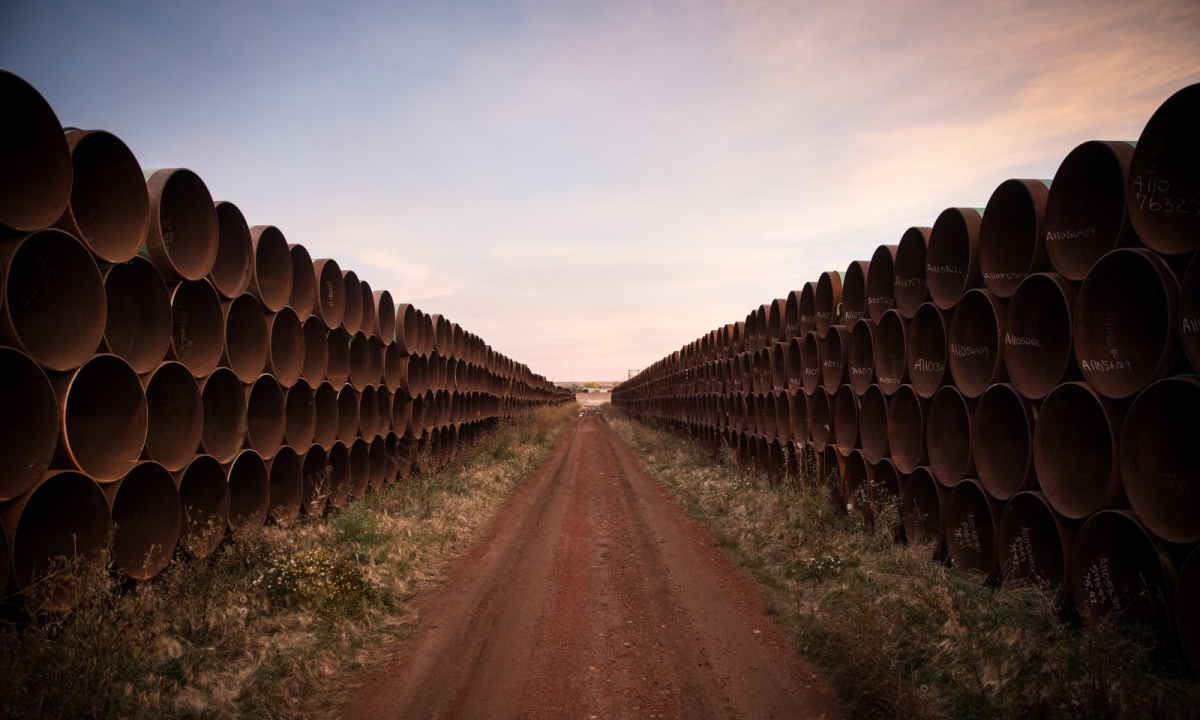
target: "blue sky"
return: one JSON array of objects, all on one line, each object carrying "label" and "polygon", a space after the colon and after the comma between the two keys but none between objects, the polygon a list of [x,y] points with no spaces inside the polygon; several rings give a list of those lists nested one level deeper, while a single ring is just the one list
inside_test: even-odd
[{"label": "blue sky", "polygon": [[1155,107],[1175,90],[1200,80],[1200,5],[1191,0],[1136,2],[784,2],[238,3],[0,2],[0,66],[26,78],[46,96],[65,125],[108,129],[124,139],[145,167],[182,166],[197,170],[216,198],[236,202],[252,224],[274,224],[317,256],[331,256],[398,298],[458,321],[500,350],[554,379],[615,379],[829,270],[869,257],[878,243],[895,243],[908,225],[929,225],[945,206],[982,206],[996,185],[1010,177],[1050,177],[1071,147],[1090,139],[1135,139]]}]

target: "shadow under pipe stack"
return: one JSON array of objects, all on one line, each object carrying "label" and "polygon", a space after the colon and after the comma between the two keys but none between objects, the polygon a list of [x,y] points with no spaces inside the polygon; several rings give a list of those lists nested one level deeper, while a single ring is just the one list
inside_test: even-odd
[{"label": "shadow under pipe stack", "polygon": [[78,560],[110,559],[118,572],[140,581],[164,569],[177,547],[193,557],[209,554],[225,539],[270,521],[286,528],[302,513],[314,516],[418,471],[436,468],[452,460],[459,445],[528,407],[574,401],[574,396],[498,352],[454,322],[395,301],[331,259],[314,259],[273,225],[250,226],[233,202],[213,201],[202,179],[188,169],[143,170],[128,147],[110,132],[64,128],[37,90],[15,75],[0,70],[0,437],[0,582],[46,610],[65,610],[77,603],[81,580],[68,571]]},{"label": "shadow under pipe stack", "polygon": [[1169,653],[1181,652],[1200,675],[1200,355],[1200,264],[1192,260],[1200,243],[1200,85],[1191,85],[1164,101],[1135,142],[1090,141],[1077,146],[1062,162],[1052,180],[1011,179],[999,184],[983,208],[947,208],[930,227],[912,227],[871,255],[754,310],[744,320],[715,329],[613,389],[613,403],[640,417],[656,419],[689,433],[717,454],[766,473],[773,482],[788,480],[819,484],[839,510],[872,518],[884,503],[897,502],[902,520],[896,536],[932,546],[934,558],[992,584],[1042,583],[1087,623],[1112,620],[1149,627]]}]

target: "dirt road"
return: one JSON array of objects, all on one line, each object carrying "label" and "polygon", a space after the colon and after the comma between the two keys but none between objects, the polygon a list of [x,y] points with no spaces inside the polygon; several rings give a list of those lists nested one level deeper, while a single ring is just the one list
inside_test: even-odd
[{"label": "dirt road", "polygon": [[716,549],[706,531],[686,517],[667,492],[648,477],[633,454],[596,412],[589,409],[567,429],[529,482],[514,494],[481,541],[451,564],[447,582],[420,600],[418,632],[392,664],[371,674],[341,716],[348,718],[813,718],[841,716],[812,668],[793,654],[786,639],[763,610],[749,578]]}]

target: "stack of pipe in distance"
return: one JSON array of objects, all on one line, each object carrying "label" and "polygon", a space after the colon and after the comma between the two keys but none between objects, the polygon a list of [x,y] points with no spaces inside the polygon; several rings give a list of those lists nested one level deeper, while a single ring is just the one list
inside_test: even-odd
[{"label": "stack of pipe in distance", "polygon": [[897,537],[930,545],[931,556],[990,583],[1043,583],[1088,623],[1108,618],[1150,626],[1167,650],[1177,645],[1200,673],[1200,379],[1200,263],[1192,261],[1200,242],[1200,84],[1171,95],[1150,118],[1138,142],[1086,141],[1064,158],[1053,180],[1013,179],[1001,183],[982,208],[948,208],[929,227],[915,226],[842,271],[831,271],[674,351],[613,390],[614,405],[689,433],[720,457],[731,457],[777,481],[803,482],[826,489],[835,507],[873,521],[890,502],[898,511]]},{"label": "stack of pipe in distance", "polygon": [[193,557],[212,552],[222,540],[269,521],[287,527],[301,512],[313,515],[413,474],[448,463],[459,448],[502,420],[535,406],[573,401],[572,396],[443,316],[427,314],[370,285],[332,259],[315,259],[274,225],[250,225],[233,202],[214,201],[201,178],[187,169],[142,170],[130,149],[110,132],[64,129],[39,92],[17,76],[0,70],[0,102],[5,108],[0,136],[0,265],[0,584],[11,582],[34,604],[49,610],[67,609],[78,601],[81,574],[62,571],[70,563],[111,558],[120,574],[143,581],[165,568],[177,547]]}]

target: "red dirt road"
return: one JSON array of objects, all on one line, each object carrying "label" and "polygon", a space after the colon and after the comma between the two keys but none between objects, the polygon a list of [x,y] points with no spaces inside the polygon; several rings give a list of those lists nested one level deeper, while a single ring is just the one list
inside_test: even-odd
[{"label": "red dirt road", "polygon": [[531,479],[511,497],[484,538],[451,565],[447,582],[419,601],[419,629],[392,664],[371,674],[341,715],[348,718],[830,718],[843,716],[810,665],[795,656],[785,636],[763,612],[751,580],[713,546],[711,537],[677,506],[669,494],[646,475],[633,453],[596,413],[589,411],[568,428]]}]

